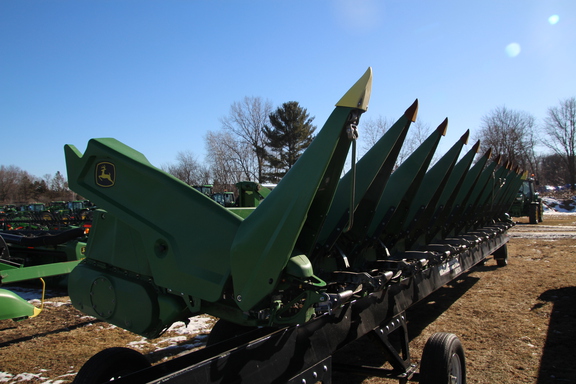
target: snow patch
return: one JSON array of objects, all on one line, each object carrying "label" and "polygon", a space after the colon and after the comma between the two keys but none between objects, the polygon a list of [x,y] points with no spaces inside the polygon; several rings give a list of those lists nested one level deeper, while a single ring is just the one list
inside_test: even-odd
[{"label": "snow patch", "polygon": [[178,334],[183,334],[185,335],[201,333],[203,331],[208,331],[212,326],[213,321],[210,317],[203,315],[192,317],[187,325],[184,322],[180,321],[173,323],[167,331],[168,332],[174,332]]},{"label": "snow patch", "polygon": [[552,197],[542,197],[542,201],[544,205],[544,211],[550,213],[576,213],[576,197],[573,196],[569,199],[560,200]]}]

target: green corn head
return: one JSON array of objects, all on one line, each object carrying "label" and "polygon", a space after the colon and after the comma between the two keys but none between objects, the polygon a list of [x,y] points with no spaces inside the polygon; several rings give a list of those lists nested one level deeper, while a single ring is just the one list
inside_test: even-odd
[{"label": "green corn head", "polygon": [[397,159],[410,125],[416,118],[419,102],[414,103],[370,150],[341,178],[349,150],[354,150],[360,116],[366,111],[371,91],[372,72],[370,68],[342,98],[311,145],[276,187],[265,198],[252,201],[244,213],[223,207],[198,191],[150,164],[142,154],[113,139],[91,139],[84,154],[71,145],[65,147],[70,188],[97,204],[85,259],[69,275],[69,293],[75,307],[86,313],[147,337],[155,337],[176,321],[201,313],[207,313],[239,324],[253,326],[276,326],[300,324],[330,312],[352,298],[365,295],[412,276],[416,268],[410,268],[412,253],[429,256],[429,263],[419,264],[421,268],[457,255],[457,248],[449,252],[451,239],[464,236],[480,228],[500,223],[504,230],[509,227],[506,214],[521,181],[521,173],[510,166],[501,166],[486,153],[472,166],[479,142],[460,158],[460,153],[468,138],[468,132],[431,167],[436,149],[447,128],[447,119],[398,167]]}]

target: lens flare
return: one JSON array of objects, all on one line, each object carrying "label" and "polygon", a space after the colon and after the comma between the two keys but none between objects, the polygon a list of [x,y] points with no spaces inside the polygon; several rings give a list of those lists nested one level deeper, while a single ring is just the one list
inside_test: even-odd
[{"label": "lens flare", "polygon": [[548,18],[548,22],[552,25],[554,25],[558,23],[559,21],[559,16],[557,15],[553,15]]},{"label": "lens flare", "polygon": [[517,43],[511,43],[507,45],[505,49],[506,53],[509,57],[515,57],[519,55],[521,51],[521,48],[519,44]]}]

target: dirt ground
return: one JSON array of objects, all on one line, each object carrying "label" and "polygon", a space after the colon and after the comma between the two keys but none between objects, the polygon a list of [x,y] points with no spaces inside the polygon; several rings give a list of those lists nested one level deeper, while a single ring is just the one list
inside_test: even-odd
[{"label": "dirt ground", "polygon": [[[510,231],[508,267],[498,267],[492,258],[483,266],[478,267],[411,308],[407,313],[412,357],[417,362],[427,338],[436,332],[451,332],[459,337],[465,349],[469,384],[514,383],[576,383],[576,277],[576,215],[551,215],[538,225],[520,223]],[[209,327],[194,335],[181,336],[178,332],[173,332],[160,339],[150,341],[89,317],[84,316],[73,308],[64,292],[56,292],[38,318],[17,322],[9,320],[0,321],[0,383],[69,383],[84,362],[99,350],[113,346],[130,346],[148,355],[151,362],[159,362],[174,355],[202,347]],[[337,353],[335,360],[358,361],[367,364],[381,364],[377,351],[364,339]],[[390,383],[394,381],[376,378],[366,379],[335,373],[333,383]]]}]

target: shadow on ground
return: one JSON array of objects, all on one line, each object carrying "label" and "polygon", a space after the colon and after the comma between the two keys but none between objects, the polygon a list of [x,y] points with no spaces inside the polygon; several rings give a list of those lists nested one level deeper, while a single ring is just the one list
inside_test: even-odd
[{"label": "shadow on ground", "polygon": [[537,384],[568,383],[576,383],[576,364],[573,362],[576,355],[576,287],[567,287],[558,289],[549,290],[541,294],[539,299],[544,302],[552,302],[553,306],[548,331],[541,362]]}]

